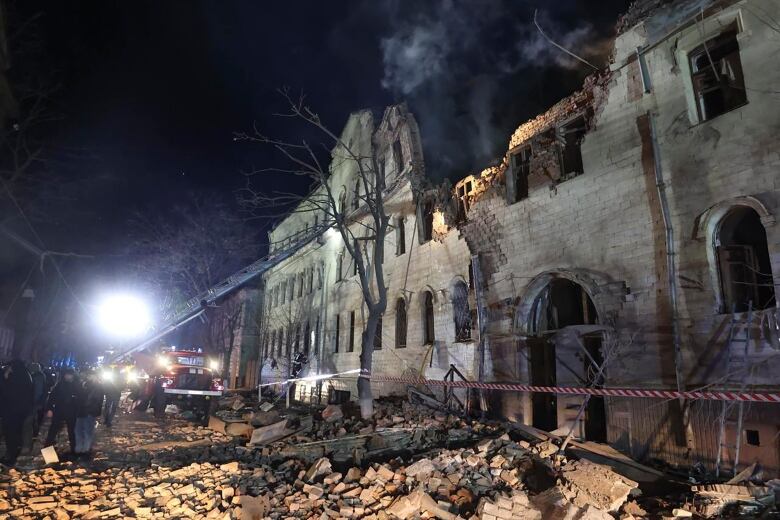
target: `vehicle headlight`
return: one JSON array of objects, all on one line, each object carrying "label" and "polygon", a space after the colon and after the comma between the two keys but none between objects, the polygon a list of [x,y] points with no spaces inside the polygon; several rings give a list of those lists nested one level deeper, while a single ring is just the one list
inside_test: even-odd
[{"label": "vehicle headlight", "polygon": [[217,370],[219,369],[219,365],[220,365],[219,361],[215,359],[211,359],[210,361],[209,359],[209,368],[216,371]]},{"label": "vehicle headlight", "polygon": [[105,381],[110,382],[114,380],[114,376],[113,372],[106,370],[105,370],[101,372],[101,379]]}]

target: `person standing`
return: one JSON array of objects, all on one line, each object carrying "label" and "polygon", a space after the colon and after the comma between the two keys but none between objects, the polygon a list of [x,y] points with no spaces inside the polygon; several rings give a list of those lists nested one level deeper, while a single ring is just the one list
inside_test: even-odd
[{"label": "person standing", "polygon": [[119,383],[119,378],[120,374],[114,369],[110,369],[106,372],[106,376],[104,379],[105,402],[103,416],[103,421],[106,427],[111,427],[121,396],[121,387]]},{"label": "person standing", "polygon": [[82,383],[76,415],[75,431],[76,443],[74,449],[75,457],[86,457],[91,453],[97,420],[101,413],[103,407],[104,395],[103,388],[96,373],[91,372]]},{"label": "person standing", "polygon": [[24,442],[23,433],[25,422],[32,413],[33,409],[33,384],[29,373],[23,361],[15,359],[4,369],[2,381],[2,404],[0,412],[6,445],[6,452],[2,463],[11,466],[15,465]]},{"label": "person standing", "polygon": [[46,403],[48,395],[48,387],[46,377],[41,368],[40,364],[33,362],[30,366],[30,373],[33,385],[33,438],[37,438],[39,434],[41,425],[45,411]]},{"label": "person standing", "polygon": [[73,369],[67,368],[62,371],[60,380],[55,385],[50,394],[46,408],[47,416],[52,418],[45,443],[46,447],[55,445],[58,434],[64,425],[67,429],[69,442],[72,452],[75,451],[75,425],[80,388]]}]

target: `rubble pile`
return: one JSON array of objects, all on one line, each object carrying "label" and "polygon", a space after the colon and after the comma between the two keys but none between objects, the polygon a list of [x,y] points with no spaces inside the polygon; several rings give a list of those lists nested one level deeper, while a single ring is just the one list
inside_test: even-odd
[{"label": "rubble pile", "polygon": [[[194,449],[172,450],[170,460],[158,454],[150,467],[130,466],[109,468],[91,472],[67,463],[56,469],[49,467],[27,473],[13,472],[0,491],[0,512],[10,518],[178,518],[339,518],[398,519],[435,517],[444,520],[460,518],[504,519],[515,518],[552,518],[560,512],[591,518],[603,518],[595,515],[621,507],[633,485],[607,468],[590,463],[570,462],[560,467],[560,461],[539,456],[546,446],[532,446],[524,441],[513,441],[506,434],[498,438],[483,440],[469,448],[439,449],[406,464],[400,458],[359,467],[335,468],[329,458],[321,458],[308,466],[296,458],[281,461],[263,451],[238,446],[208,447],[213,458],[239,457],[248,462],[190,462],[177,467],[172,465],[191,456]],[[534,493],[532,490],[553,482],[553,492]],[[597,478],[593,489],[586,484],[589,478]]]},{"label": "rubble pile", "polygon": [[[69,462],[0,477],[0,519],[152,518],[239,519],[318,519],[363,518],[371,520],[437,519],[444,520],[572,519],[597,520],[647,518],[662,514],[671,517],[720,514],[736,502],[743,512],[766,505],[766,487],[749,485],[703,486],[693,489],[692,504],[680,508],[680,499],[656,506],[640,494],[637,483],[605,466],[583,459],[569,459],[561,454],[555,442],[532,440],[520,430],[506,430],[505,425],[467,420],[403,402],[378,403],[376,419],[369,423],[354,416],[347,408],[329,407],[314,416],[266,407],[231,407],[236,416],[223,415],[222,425],[249,424],[255,431],[283,423],[285,438],[255,447],[245,438],[177,421],[153,423],[138,417],[114,437],[119,453],[131,447],[133,456],[123,459],[105,452],[84,467]],[[268,414],[276,414],[277,421],[260,427]],[[249,413],[248,422],[234,420]],[[137,440],[134,447],[127,440],[134,435]]]}]

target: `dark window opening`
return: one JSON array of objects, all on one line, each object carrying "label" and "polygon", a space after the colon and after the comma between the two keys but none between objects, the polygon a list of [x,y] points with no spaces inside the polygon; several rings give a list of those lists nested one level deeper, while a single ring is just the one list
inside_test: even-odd
[{"label": "dark window opening", "polygon": [[583,173],[584,171],[581,150],[581,144],[586,132],[586,123],[584,117],[580,117],[558,128],[556,137],[559,143],[561,174],[563,179],[572,177]]},{"label": "dark window opening", "polygon": [[689,56],[694,94],[700,121],[708,120],[739,107],[747,103],[747,99],[737,37],[737,31],[734,27],[707,41],[689,53]]},{"label": "dark window opening", "polygon": [[751,304],[753,309],[767,309],[775,305],[775,291],[766,233],[758,213],[750,207],[737,207],[729,212],[720,223],[716,244],[716,248],[723,300],[723,312],[745,312]]},{"label": "dark window opening", "polygon": [[379,316],[378,320],[374,334],[373,343],[373,350],[382,350],[382,341],[383,323],[382,316]]},{"label": "dark window opening", "polygon": [[760,442],[759,431],[757,430],[745,429],[745,441],[747,445],[756,446],[760,446]]},{"label": "dark window opening", "polygon": [[355,311],[350,311],[350,324],[349,335],[348,352],[354,352],[355,328]]},{"label": "dark window opening", "polygon": [[404,298],[398,298],[396,305],[395,344],[396,348],[406,348],[407,344],[407,319],[406,302]]},{"label": "dark window opening", "polygon": [[308,356],[310,351],[311,341],[311,332],[310,325],[309,321],[307,321],[304,328],[303,345],[302,343],[303,349],[303,353]]},{"label": "dark window opening", "polygon": [[298,352],[300,351],[301,347],[301,326],[297,325],[295,329],[295,333],[293,343],[293,352],[297,353]]},{"label": "dark window opening", "polygon": [[405,245],[405,232],[404,221],[403,217],[398,217],[396,221],[396,255],[400,255],[405,254],[406,250]]},{"label": "dark window opening", "polygon": [[423,211],[422,218],[423,216],[422,227],[422,234],[421,238],[424,243],[432,239],[433,229],[433,214],[434,208],[433,203],[434,202],[430,201],[423,204]]},{"label": "dark window opening", "polygon": [[305,273],[301,273],[299,276],[298,287],[298,298],[302,298],[304,294],[304,287]]},{"label": "dark window opening", "polygon": [[404,161],[403,152],[400,140],[396,140],[393,144],[392,149],[393,154],[393,158],[397,173],[403,172],[404,165]]},{"label": "dark window opening", "polygon": [[315,267],[310,267],[308,273],[308,291],[309,293],[313,292],[314,288],[314,275]]},{"label": "dark window opening", "polygon": [[340,334],[340,316],[338,313],[335,318],[335,325],[334,352],[337,353],[339,352]]},{"label": "dark window opening", "polygon": [[465,282],[460,281],[455,284],[452,297],[453,311],[453,316],[455,328],[455,335],[456,341],[470,341],[472,337],[472,317],[469,305],[469,301],[468,288]]},{"label": "dark window opening", "polygon": [[342,191],[342,192],[339,198],[339,206],[338,211],[342,213],[342,216],[346,211],[346,192]]},{"label": "dark window opening", "polygon": [[360,204],[360,181],[356,181],[354,189],[352,204],[352,208],[353,210],[357,210],[359,208]]},{"label": "dark window opening", "polygon": [[312,348],[315,353],[319,353],[320,337],[320,318],[318,315],[316,322],[313,339]]},{"label": "dark window opening", "polygon": [[511,155],[511,172],[513,188],[510,199],[514,203],[528,198],[528,178],[530,174],[531,158],[531,146],[525,146]]},{"label": "dark window opening", "polygon": [[434,315],[433,294],[429,291],[425,291],[423,294],[423,319],[424,331],[423,344],[432,344],[435,340]]}]

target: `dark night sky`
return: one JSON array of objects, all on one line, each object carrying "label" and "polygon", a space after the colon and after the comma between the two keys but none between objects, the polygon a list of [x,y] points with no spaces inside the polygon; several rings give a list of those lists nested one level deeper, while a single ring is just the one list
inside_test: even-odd
[{"label": "dark night sky", "polygon": [[[163,1],[22,2],[26,10],[44,13],[41,21],[48,57],[63,85],[56,95],[56,108],[64,117],[51,136],[54,149],[77,150],[76,156],[57,166],[59,175],[86,179],[74,205],[85,211],[97,240],[121,232],[129,210],[170,206],[188,190],[215,192],[232,201],[234,191],[245,182],[239,171],[269,165],[279,159],[257,146],[232,142],[232,131],[248,129],[254,120],[263,129],[289,136],[298,130],[269,115],[282,106],[275,89],[285,85],[305,91],[312,105],[337,130],[351,111],[365,107],[379,108],[396,100],[408,100],[421,124],[429,171],[434,177],[460,177],[502,153],[512,128],[578,86],[587,68],[572,64],[539,38],[531,24],[534,7],[539,6],[546,29],[579,52],[598,56],[603,65],[604,42],[627,1],[589,2],[517,2],[504,0],[412,2],[373,0],[335,2]],[[274,178],[271,185],[287,185],[290,179]]]},{"label": "dark night sky", "polygon": [[[233,142],[232,132],[250,129],[254,122],[267,133],[286,138],[308,136],[299,125],[272,116],[285,107],[276,90],[284,86],[306,93],[308,101],[331,129],[339,132],[351,111],[407,101],[420,124],[428,175],[434,179],[457,179],[485,167],[504,153],[510,134],[517,126],[579,87],[589,68],[568,58],[541,38],[532,24],[534,9],[539,8],[539,22],[555,40],[602,67],[606,65],[615,21],[628,7],[629,0],[582,1],[500,0],[348,0],[333,2],[290,0],[279,2],[227,0],[4,0],[12,13],[9,25],[34,15],[42,45],[34,61],[12,62],[11,74],[29,64],[50,71],[60,85],[50,102],[61,119],[47,126],[44,137],[51,160],[48,167],[58,180],[41,198],[46,211],[37,216],[36,225],[50,248],[93,254],[95,259],[64,262],[77,293],[86,294],[84,286],[95,271],[120,274],[130,240],[129,220],[134,211],[163,214],[193,191],[235,204],[235,192],[247,182],[241,171],[285,164],[278,155],[257,145]],[[12,248],[3,247],[1,256],[7,286],[14,289],[34,258],[20,250],[20,260],[9,270],[4,266]],[[304,193],[309,188],[303,180],[265,176],[262,186]]]}]

